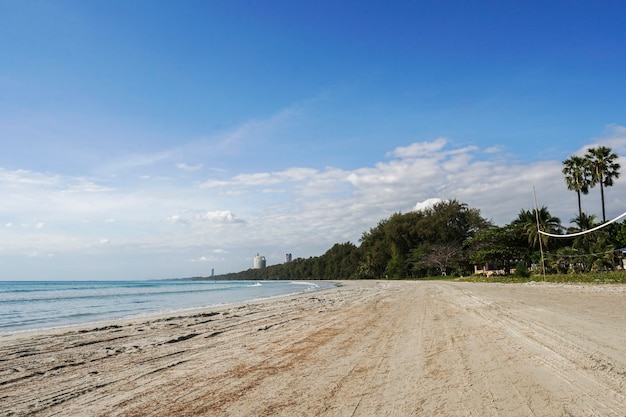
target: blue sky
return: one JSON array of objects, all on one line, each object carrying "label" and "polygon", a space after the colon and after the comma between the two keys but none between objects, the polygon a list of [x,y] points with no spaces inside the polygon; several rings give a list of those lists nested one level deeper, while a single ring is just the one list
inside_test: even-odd
[{"label": "blue sky", "polygon": [[[520,209],[532,209],[534,185],[538,200],[566,224],[577,214],[576,195],[565,188],[560,161],[596,145],[611,146],[619,155],[626,154],[626,4],[618,1],[511,2],[237,1],[0,1],[0,279],[130,279],[184,277],[249,269],[257,251],[267,257],[269,264],[281,262],[288,251],[296,257],[318,256],[337,242],[357,242],[362,233],[395,212],[407,212],[433,199],[459,199],[500,225],[513,221]],[[626,184],[622,177],[607,192],[607,217],[626,212]],[[601,216],[598,189],[583,198],[583,210]]]}]

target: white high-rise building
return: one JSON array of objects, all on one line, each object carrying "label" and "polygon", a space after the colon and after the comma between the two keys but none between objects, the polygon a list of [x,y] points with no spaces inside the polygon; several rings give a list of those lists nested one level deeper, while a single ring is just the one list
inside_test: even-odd
[{"label": "white high-rise building", "polygon": [[259,253],[258,252],[254,258],[254,269],[261,269],[266,267],[266,260],[264,256],[259,255]]},{"label": "white high-rise building", "polygon": [[292,255],[291,253],[287,253],[285,256],[285,263],[288,263],[292,261]]}]

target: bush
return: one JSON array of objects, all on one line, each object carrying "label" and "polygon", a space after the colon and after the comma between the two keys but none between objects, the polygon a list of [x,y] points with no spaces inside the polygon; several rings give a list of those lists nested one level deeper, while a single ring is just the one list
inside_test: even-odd
[{"label": "bush", "polygon": [[525,262],[521,261],[516,265],[514,276],[516,277],[529,278],[531,274],[526,265]]}]

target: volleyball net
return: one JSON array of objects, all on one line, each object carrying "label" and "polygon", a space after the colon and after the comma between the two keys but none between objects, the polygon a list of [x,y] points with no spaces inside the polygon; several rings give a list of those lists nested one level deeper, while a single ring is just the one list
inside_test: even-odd
[{"label": "volleyball net", "polygon": [[538,228],[539,233],[550,237],[559,238],[568,238],[575,237],[587,234],[592,233],[605,227],[609,225],[626,216],[626,212],[609,221],[601,224],[593,228],[574,233],[566,234],[555,234],[543,231]]},{"label": "volleyball net", "polygon": [[[565,262],[570,262],[583,259],[600,259],[608,257],[612,257],[619,252],[625,253],[626,248],[615,248],[603,251],[590,253],[572,253],[556,253],[544,252],[542,247],[541,251],[542,267],[545,275],[544,255],[551,259],[552,261],[560,259]],[[543,235],[555,238],[573,238],[596,232],[604,228],[626,216],[626,212],[625,212],[611,220],[589,229],[577,232],[564,234],[558,234],[546,232],[541,230],[538,223],[537,228],[538,232]]]}]

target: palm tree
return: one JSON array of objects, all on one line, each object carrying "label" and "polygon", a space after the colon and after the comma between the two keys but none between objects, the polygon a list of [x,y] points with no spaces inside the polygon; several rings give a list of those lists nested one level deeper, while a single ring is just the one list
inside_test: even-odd
[{"label": "palm tree", "polygon": [[606,222],[606,218],[604,192],[604,186],[608,187],[613,185],[613,180],[619,178],[620,163],[615,162],[618,156],[612,152],[611,148],[603,146],[599,146],[598,148],[589,148],[585,156],[591,165],[591,186],[595,186],[596,184],[600,184],[602,208],[603,222]]},{"label": "palm tree", "polygon": [[567,231],[572,233],[579,232],[593,228],[597,225],[596,220],[596,215],[594,214],[588,215],[590,214],[582,213],[580,215],[570,220],[570,222],[578,226],[577,228],[573,227]]},{"label": "palm tree", "polygon": [[530,210],[526,210],[522,209],[518,215],[517,219],[512,222],[512,225],[519,227],[526,236],[527,234],[529,247],[532,250],[539,248],[539,238],[544,248],[548,248],[549,237],[538,232],[538,222],[540,230],[554,234],[560,234],[563,228],[560,219],[551,215],[546,207],[542,206],[538,211],[536,209]]},{"label": "palm tree", "polygon": [[586,195],[589,191],[589,186],[591,181],[590,174],[590,165],[588,160],[582,157],[576,156],[572,156],[563,162],[564,167],[562,171],[564,175],[568,190],[577,191],[578,203],[579,218],[583,217],[581,202],[581,193]]},{"label": "palm tree", "polygon": [[[581,254],[579,261],[583,265],[585,270],[589,270],[591,267],[592,259],[588,257],[586,259],[582,254],[591,254],[591,246],[601,235],[605,233],[604,231],[597,231],[594,233],[588,233],[575,237],[572,243],[572,248]],[[593,214],[589,215],[583,213],[582,217],[577,217],[569,221],[578,226],[569,228],[568,232],[575,233],[591,229],[597,225],[596,221],[596,215]]]}]

